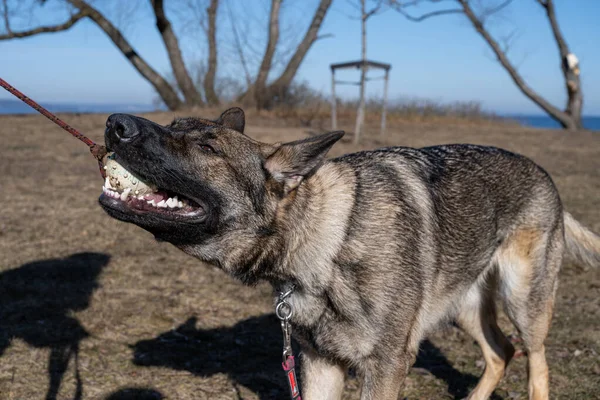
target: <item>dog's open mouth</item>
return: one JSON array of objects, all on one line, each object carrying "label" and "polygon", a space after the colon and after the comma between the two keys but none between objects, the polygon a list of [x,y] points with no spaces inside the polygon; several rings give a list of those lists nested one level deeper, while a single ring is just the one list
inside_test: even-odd
[{"label": "dog's open mouth", "polygon": [[106,206],[117,209],[122,212],[149,213],[166,218],[189,217],[202,217],[205,213],[204,208],[193,200],[169,190],[158,188],[152,184],[144,181],[123,167],[112,154],[107,157],[105,162],[106,178],[102,189],[103,193],[101,199]]}]

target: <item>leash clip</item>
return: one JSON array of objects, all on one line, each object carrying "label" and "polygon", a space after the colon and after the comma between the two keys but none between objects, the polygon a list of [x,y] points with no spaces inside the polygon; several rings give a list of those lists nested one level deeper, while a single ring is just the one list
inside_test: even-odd
[{"label": "leash clip", "polygon": [[281,327],[283,335],[283,363],[285,363],[288,357],[293,356],[293,353],[291,345],[291,326],[289,322],[293,314],[293,309],[291,305],[286,299],[293,293],[295,286],[293,286],[285,292],[280,292],[278,301],[275,308],[275,314],[281,322]]},{"label": "leash clip", "polygon": [[295,289],[295,285],[293,285],[285,292],[280,292],[278,300],[275,309],[275,313],[277,317],[281,322],[281,327],[283,335],[283,343],[282,366],[286,374],[290,390],[290,395],[292,400],[301,400],[300,391],[295,372],[295,361],[291,341],[291,336],[292,328],[290,322],[289,322],[293,314],[293,306],[287,301],[288,297],[292,294]]}]

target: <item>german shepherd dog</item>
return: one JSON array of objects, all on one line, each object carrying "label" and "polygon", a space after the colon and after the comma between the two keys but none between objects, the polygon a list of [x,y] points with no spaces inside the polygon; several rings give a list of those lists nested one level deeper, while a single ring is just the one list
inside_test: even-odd
[{"label": "german shepherd dog", "polygon": [[[291,323],[301,347],[304,399],[340,399],[347,367],[356,367],[363,379],[361,399],[397,399],[407,372],[415,359],[421,340],[439,324],[453,321],[473,337],[481,348],[487,367],[469,399],[486,399],[492,394],[515,350],[497,326],[495,298],[501,299],[511,321],[521,334],[528,355],[529,399],[541,400],[549,397],[548,368],[545,358],[544,342],[550,326],[559,271],[565,254],[586,265],[600,265],[600,239],[564,211],[556,188],[547,172],[527,158],[498,148],[469,145],[447,145],[423,148],[393,147],[355,153],[326,161],[326,154],[344,132],[333,132],[283,144],[264,144],[244,135],[244,112],[233,107],[214,121],[197,118],[181,118],[165,126],[132,115],[116,114],[109,116],[104,140],[120,164],[135,175],[160,189],[148,197],[101,196],[99,202],[110,216],[137,225],[195,257],[220,268],[249,285],[265,279],[276,289],[291,283],[296,287],[289,299],[294,311]],[[184,204],[167,201],[175,197]]]}]

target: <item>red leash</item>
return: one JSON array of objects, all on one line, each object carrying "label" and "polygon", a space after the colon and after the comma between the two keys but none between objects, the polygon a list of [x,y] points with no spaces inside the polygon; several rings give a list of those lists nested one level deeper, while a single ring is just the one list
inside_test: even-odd
[{"label": "red leash", "polygon": [[9,84],[0,77],[0,86],[52,121],[68,132],[76,138],[83,142],[89,147],[92,154],[98,161],[101,175],[105,177],[102,160],[107,153],[105,147],[97,144],[63,121],[46,109]]}]

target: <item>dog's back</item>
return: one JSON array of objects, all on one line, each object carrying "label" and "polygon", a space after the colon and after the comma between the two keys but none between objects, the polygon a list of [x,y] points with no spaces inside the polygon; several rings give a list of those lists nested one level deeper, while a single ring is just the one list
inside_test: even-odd
[{"label": "dog's back", "polygon": [[[363,243],[387,243],[391,246],[411,250],[403,255],[409,260],[413,259],[422,266],[429,263],[436,274],[441,291],[451,292],[476,279],[489,265],[494,255],[516,232],[524,230],[562,231],[563,212],[559,196],[549,175],[528,158],[496,148],[470,145],[449,145],[418,149],[395,147],[351,154],[332,160],[351,168],[356,176],[354,216],[350,220],[360,225],[360,229],[351,229],[349,237]],[[402,242],[409,241],[398,247],[391,237],[395,237]]]}]

